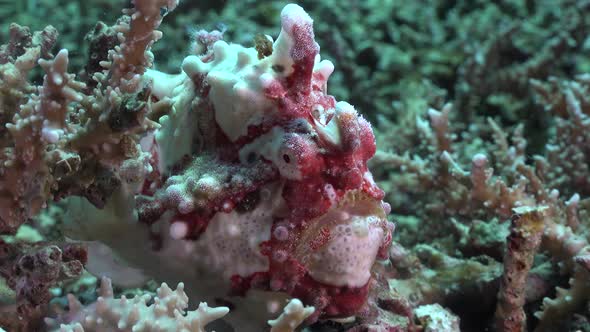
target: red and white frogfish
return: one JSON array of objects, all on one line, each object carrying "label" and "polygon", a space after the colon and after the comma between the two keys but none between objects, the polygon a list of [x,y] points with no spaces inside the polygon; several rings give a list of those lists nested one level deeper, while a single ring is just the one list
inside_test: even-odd
[{"label": "red and white frogfish", "polygon": [[388,205],[382,201],[384,193],[374,181],[366,163],[376,152],[375,138],[370,124],[349,104],[327,94],[327,82],[335,67],[329,60],[320,60],[319,47],[314,38],[313,21],[301,7],[290,3],[281,11],[281,30],[276,41],[268,36],[255,48],[247,48],[201,32],[197,34],[204,44],[193,47],[194,53],[184,59],[181,73],[173,76],[150,69],[143,78],[151,85],[152,100],[169,105],[170,111],[159,119],[161,127],[141,142],[149,157],[140,188],[133,195],[135,225],[149,231],[147,240],[138,240],[140,231],[133,231],[121,241],[112,236],[104,241],[146,273],[169,282],[183,281],[203,298],[214,299],[251,294],[258,291],[298,298],[305,304],[315,307],[315,318],[336,318],[353,316],[366,304],[371,282],[371,269],[377,259],[386,259],[394,224],[387,221]]}]

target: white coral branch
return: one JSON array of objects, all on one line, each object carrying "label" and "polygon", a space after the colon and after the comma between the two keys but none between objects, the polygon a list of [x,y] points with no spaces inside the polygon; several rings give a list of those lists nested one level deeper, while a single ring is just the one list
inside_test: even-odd
[{"label": "white coral branch", "polygon": [[68,332],[130,332],[171,331],[204,332],[207,324],[226,315],[230,310],[226,307],[211,308],[205,303],[201,303],[195,311],[186,312],[188,305],[188,297],[184,291],[183,283],[178,284],[177,288],[173,291],[165,282],[158,288],[157,295],[153,300],[153,304],[146,304],[153,298],[149,295],[137,296],[132,299],[128,299],[124,296],[118,299],[114,299],[111,281],[107,278],[102,278],[98,301],[85,307],[71,295],[68,296],[70,312],[57,319],[46,319],[47,324],[51,327],[51,331]]},{"label": "white coral branch", "polygon": [[268,321],[268,322],[271,327],[271,332],[292,332],[308,317],[315,311],[315,308],[310,306],[304,307],[303,303],[298,299],[293,299],[284,307],[283,312],[277,319]]}]

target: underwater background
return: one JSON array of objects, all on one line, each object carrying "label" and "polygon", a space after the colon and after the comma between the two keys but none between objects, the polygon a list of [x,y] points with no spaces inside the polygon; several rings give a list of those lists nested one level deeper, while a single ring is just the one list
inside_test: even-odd
[{"label": "underwater background", "polygon": [[[148,317],[136,314],[153,323],[163,316],[160,327],[145,325],[132,331],[590,331],[590,0],[401,0],[297,1],[305,12],[287,6],[287,1],[0,0],[0,331],[131,331],[134,319],[109,327],[76,327],[74,306],[100,311],[96,293],[102,283],[103,299],[152,295],[142,299]],[[311,270],[316,258],[297,244],[310,241],[313,250],[335,242],[337,226],[331,229],[311,227],[317,198],[289,182],[306,181],[307,169],[332,169],[329,176],[321,176],[322,189],[328,181],[342,212],[366,219],[367,240],[346,261],[357,260],[359,272],[370,261],[370,279],[357,291],[350,283],[321,287],[276,285],[262,277],[232,278],[232,292],[251,288],[276,289],[302,301],[267,300],[266,295],[250,302],[225,298],[226,291],[204,296],[189,292],[190,303],[183,306],[186,294],[159,285],[191,281],[173,271],[171,278],[162,262],[176,263],[175,254],[152,262],[157,273],[140,273],[128,256],[112,252],[93,242],[121,237],[126,249],[147,241],[135,236],[136,230],[115,225],[119,219],[137,218],[150,226],[149,247],[164,252],[166,240],[155,235],[156,211],[168,205],[181,206],[188,176],[179,169],[189,169],[205,188],[192,203],[243,216],[247,224],[267,217],[263,210],[274,211],[258,194],[263,183],[280,178],[288,189],[262,187],[287,201],[288,211],[304,211],[296,215],[310,231],[289,236],[289,245],[271,244],[302,258],[297,261]],[[292,25],[306,27],[310,15],[321,58],[333,63],[333,72],[321,77],[324,69],[315,61],[311,86],[355,107],[352,110],[319,96],[317,103],[336,110],[327,114],[320,137],[347,137],[342,126],[337,136],[328,128],[331,117],[344,123],[349,115],[360,134],[350,151],[355,166],[363,171],[357,187],[347,182],[357,174],[335,174],[352,165],[343,159],[306,159],[294,170],[284,171],[272,157],[273,143],[261,143],[249,150],[257,150],[275,168],[250,164],[254,176],[245,168],[217,161],[263,134],[247,130],[246,141],[218,139],[220,131],[205,121],[184,141],[194,145],[188,159],[158,150],[141,140],[166,125],[157,113],[174,108],[166,100],[180,100],[183,92],[166,88],[184,73],[195,83],[213,57],[232,52],[233,43],[249,48],[263,67],[264,59],[276,58],[281,23],[284,31]],[[116,85],[117,35],[132,32],[136,12],[155,20],[145,48],[150,54]],[[196,242],[208,223],[192,215],[185,223],[171,222],[171,238]],[[295,104],[311,94],[296,84],[281,90],[279,100],[296,89]],[[263,318],[251,312],[271,305],[292,307]],[[194,146],[211,144],[216,157],[199,159]],[[131,311],[121,304],[112,304],[112,316],[122,321]],[[166,170],[172,175],[157,179],[152,170],[170,155]],[[247,307],[242,320],[223,320],[226,311]],[[218,192],[209,188],[208,170],[220,170]],[[150,198],[135,197],[137,206],[118,195],[119,187]],[[250,119],[216,120],[222,131]],[[367,120],[377,148],[369,149],[364,130]],[[271,229],[251,227],[245,243]],[[133,87],[147,69],[151,87]],[[196,118],[187,117],[177,121],[178,131],[186,129]],[[298,137],[303,129],[281,124],[284,131]],[[271,262],[269,268],[291,276],[289,268]],[[241,252],[222,245],[219,250],[231,252],[224,265]],[[277,157],[301,161],[312,152]],[[280,240],[282,225],[272,224],[272,236]],[[195,310],[193,321],[182,322],[186,309]],[[52,81],[52,73],[66,70],[70,75]],[[192,263],[180,260],[175,268],[190,269]],[[161,316],[155,308],[160,303],[171,315]],[[299,36],[294,28],[290,42],[298,46]],[[44,117],[38,128],[20,130]],[[129,207],[124,218],[113,205]],[[238,173],[251,182],[242,182],[229,178]],[[184,104],[190,111],[200,107],[197,101]],[[252,98],[237,105],[260,105]],[[219,108],[213,92],[203,92]],[[34,147],[15,157],[24,144]],[[157,2],[160,10],[141,9]],[[189,54],[202,57],[191,62],[184,58]],[[194,309],[205,300],[211,308]],[[227,41],[227,51],[213,43]],[[167,143],[173,151],[181,141]],[[142,146],[130,153],[127,145]],[[153,258],[141,257],[141,266]]]}]

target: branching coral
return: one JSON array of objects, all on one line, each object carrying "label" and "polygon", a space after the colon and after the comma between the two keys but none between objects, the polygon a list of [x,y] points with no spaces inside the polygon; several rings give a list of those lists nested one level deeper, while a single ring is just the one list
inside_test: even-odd
[{"label": "branching coral", "polygon": [[271,332],[289,332],[293,331],[308,317],[314,312],[315,308],[311,307],[304,307],[303,303],[297,299],[293,299],[286,305],[283,312],[277,319],[269,321],[269,325],[271,326]]},{"label": "branching coral", "polygon": [[[558,300],[546,300],[542,310],[548,315],[540,314],[539,330],[544,330],[556,322],[563,322],[565,316],[580,307],[587,298],[584,279],[584,269],[573,258],[582,256],[588,241],[584,238],[575,235],[569,227],[579,228],[579,194],[568,192],[572,196],[567,200],[560,198],[560,190],[549,189],[545,183],[555,183],[556,174],[549,170],[571,164],[571,158],[555,158],[557,151],[551,147],[558,144],[565,148],[559,152],[576,150],[579,158],[586,158],[584,139],[576,139],[577,128],[584,122],[577,121],[565,122],[557,118],[556,124],[563,129],[549,141],[563,142],[547,145],[546,156],[535,156],[533,165],[529,164],[525,154],[526,143],[521,126],[516,127],[512,137],[508,137],[496,122],[490,119],[489,123],[496,150],[490,153],[492,158],[478,152],[472,156],[470,171],[465,171],[460,165],[456,158],[464,158],[457,149],[453,149],[454,142],[449,140],[447,107],[443,112],[429,111],[430,125],[418,124],[430,143],[437,148],[428,163],[406,156],[378,154],[375,164],[385,163],[408,171],[420,181],[420,190],[432,187],[431,195],[441,198],[447,194],[446,199],[434,203],[431,209],[444,219],[446,215],[454,216],[448,224],[454,231],[454,237],[462,239],[469,235],[473,226],[468,223],[475,219],[491,216],[504,220],[510,217],[514,208],[523,208],[527,206],[547,206],[546,216],[542,218],[541,225],[533,227],[537,236],[544,229],[540,251],[546,252],[556,260],[561,261],[567,272],[572,278],[570,291],[558,289]],[[565,114],[578,114],[577,118],[583,118],[585,111],[578,105],[584,105],[582,100],[575,98],[567,84],[562,105]],[[509,321],[517,331],[525,325],[525,317],[522,312],[516,317],[508,318],[503,314],[505,309],[498,309],[502,321]],[[524,293],[518,294],[521,287],[513,285],[501,288],[500,297],[505,299],[506,291],[519,300],[509,306],[515,305],[523,299]],[[508,274],[513,273],[510,262],[517,249],[509,245],[514,242],[509,236],[509,244],[504,262]],[[523,251],[529,263],[536,252],[535,239],[539,237],[531,234],[531,248]],[[575,171],[559,174],[569,187],[577,177]],[[474,248],[469,240],[465,240],[464,254],[479,252],[484,248]],[[537,82],[543,96],[549,95],[549,88]],[[521,274],[517,279],[516,274],[510,278],[511,282],[523,282],[525,275]],[[577,188],[581,191],[587,187],[582,183]],[[490,169],[491,159],[497,165]],[[583,89],[583,85],[575,85],[577,90]],[[580,169],[579,174],[588,174]],[[520,250],[524,250],[525,246],[519,246]],[[512,328],[504,325],[505,330]]]},{"label": "branching coral", "polygon": [[[48,168],[45,162],[45,142],[41,140],[40,135],[43,119],[43,112],[51,110],[35,109],[35,102],[31,99],[27,102],[26,95],[35,89],[25,80],[27,73],[34,67],[41,54],[47,55],[55,40],[57,33],[54,28],[48,27],[42,32],[38,32],[32,35],[29,30],[16,25],[11,25],[11,41],[2,47],[2,63],[1,67],[2,91],[1,105],[2,117],[8,133],[12,136],[14,142],[13,146],[2,144],[3,150],[0,156],[0,173],[2,177],[0,181],[0,201],[2,206],[0,214],[0,233],[15,232],[19,225],[29,217],[38,212],[45,203],[45,197],[49,189]],[[45,91],[45,106],[54,108],[49,95],[61,93],[61,88],[50,83],[55,81],[52,76],[48,81]],[[65,74],[64,61],[67,66],[67,54],[61,56],[61,60],[56,69],[63,72],[54,73],[56,79],[68,79],[60,76]],[[24,107],[22,116],[17,110],[24,102],[29,103]],[[47,70],[54,71],[50,63],[45,63]],[[3,138],[7,136],[2,128]],[[33,119],[24,120],[32,115]],[[52,111],[60,112],[53,108]]]},{"label": "branching coral", "polygon": [[[1,63],[0,68],[1,88],[0,109],[8,132],[2,132],[2,151],[0,155],[0,234],[14,234],[19,226],[37,214],[53,199],[58,199],[69,194],[82,194],[99,206],[114,190],[119,181],[108,168],[122,166],[112,163],[112,158],[85,150],[80,143],[82,133],[110,140],[118,138],[117,144],[126,141],[111,130],[105,132],[104,128],[113,129],[113,120],[106,126],[92,126],[92,111],[102,94],[101,89],[97,87],[90,96],[85,84],[75,80],[74,75],[67,73],[69,59],[67,50],[62,50],[51,60],[40,57],[51,57],[50,49],[56,41],[57,33],[51,26],[32,35],[28,29],[12,24],[11,29],[11,41],[1,48]],[[64,253],[62,266],[62,251],[57,246],[51,246],[34,253],[23,243],[8,244],[3,242],[4,256],[2,270],[9,286],[15,289],[20,311],[19,318],[28,320],[31,324],[45,312],[37,306],[46,304],[50,297],[48,290],[59,280],[79,276],[86,259],[83,249],[76,250],[81,254],[72,256],[75,245],[64,245],[68,248]],[[43,86],[33,87],[27,81],[27,74],[38,62],[45,72]],[[110,93],[110,100],[100,106],[119,107],[122,98],[116,99],[116,93]],[[138,151],[137,145],[127,138],[126,144],[117,145],[124,151]],[[122,155],[121,162],[132,156]]]},{"label": "branching coral", "polygon": [[[117,169],[129,158],[137,159],[141,154],[138,145],[140,134],[154,125],[145,116],[151,107],[145,102],[149,95],[149,88],[138,84],[145,67],[150,65],[152,57],[148,50],[152,43],[162,35],[155,31],[162,18],[161,7],[173,9],[176,3],[145,2],[138,10],[129,12],[133,18],[127,23],[127,15],[116,27],[121,45],[108,54],[108,61],[103,61],[104,71],[95,73],[93,79],[99,83],[93,90],[87,92],[86,85],[75,80],[73,75],[67,73],[68,50],[61,50],[53,60],[39,60],[46,73],[43,85],[22,105],[7,96],[3,100],[2,109],[12,110],[14,117],[7,127],[12,137],[13,144],[5,149],[2,155],[1,183],[2,221],[0,228],[2,232],[14,232],[19,225],[36,214],[54,197],[60,198],[69,194],[82,194],[100,206],[119,184],[120,178],[110,170]],[[8,89],[32,90],[23,79],[42,54],[47,54],[49,46],[55,41],[55,31],[48,28],[45,32],[32,37],[15,26],[11,43],[4,47],[8,63],[3,65],[3,85]],[[73,185],[72,177],[82,180]],[[13,110],[20,106],[19,112]],[[141,163],[137,168],[141,171]]]},{"label": "branching coral", "polygon": [[201,303],[195,311],[186,311],[188,304],[188,297],[183,289],[184,285],[180,283],[174,291],[165,282],[158,288],[156,297],[152,299],[149,295],[139,296],[129,299],[122,297],[116,300],[113,296],[113,290],[109,279],[102,278],[99,296],[96,303],[84,306],[72,295],[69,296],[69,312],[56,319],[46,319],[51,331],[69,332],[98,331],[171,331],[205,332],[205,326],[211,322],[226,315],[229,309],[225,307],[209,308],[206,303]]}]

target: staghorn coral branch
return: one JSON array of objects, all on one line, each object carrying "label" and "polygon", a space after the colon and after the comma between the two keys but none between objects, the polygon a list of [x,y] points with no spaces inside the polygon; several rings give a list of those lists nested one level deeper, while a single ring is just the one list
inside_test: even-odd
[{"label": "staghorn coral branch", "polygon": [[156,30],[160,24],[164,16],[170,11],[174,10],[178,4],[178,0],[137,0],[132,1],[134,8],[124,12],[130,17],[123,19],[116,28],[121,45],[115,48],[110,55],[111,63],[103,63],[110,68],[109,76],[109,85],[114,89],[119,89],[123,93],[129,93],[138,92],[141,76],[147,68],[151,67],[153,63],[153,55],[149,50],[152,44],[162,37],[162,33]]},{"label": "staghorn coral branch", "polygon": [[14,233],[17,227],[39,211],[51,197],[50,190],[54,183],[54,179],[51,174],[51,155],[47,149],[50,143],[56,143],[67,129],[65,121],[66,114],[72,110],[70,103],[76,101],[80,101],[84,98],[79,92],[85,85],[74,80],[73,75],[67,74],[68,54],[67,50],[61,50],[52,61],[40,60],[40,64],[46,72],[44,79],[44,85],[40,87],[37,95],[32,95],[27,102],[14,117],[13,122],[5,125],[14,140],[14,147],[5,149],[0,158],[0,207],[0,233]]},{"label": "staghorn coral branch", "polygon": [[72,102],[81,102],[84,96],[78,92],[85,88],[85,84],[74,81],[74,74],[67,74],[68,61],[68,51],[62,48],[53,60],[48,60],[40,59],[39,63],[46,73],[44,80],[43,88],[40,91],[40,102],[39,107],[40,115],[43,120],[43,127],[41,131],[41,135],[44,140],[50,143],[56,143],[66,130],[66,116],[71,110],[68,105]]}]

